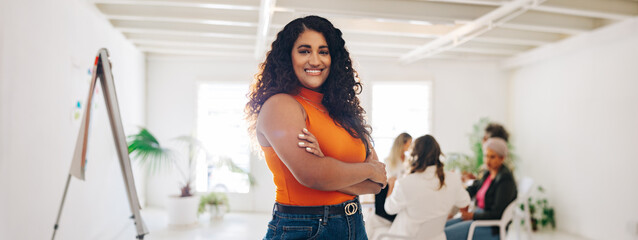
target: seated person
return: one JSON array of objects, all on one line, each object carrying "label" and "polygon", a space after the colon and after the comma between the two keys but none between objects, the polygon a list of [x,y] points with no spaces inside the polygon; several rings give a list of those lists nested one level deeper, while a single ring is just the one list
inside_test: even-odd
[{"label": "seated person", "polygon": [[[445,232],[449,240],[463,240],[467,239],[469,228],[473,220],[493,220],[500,219],[504,210],[517,196],[517,188],[511,171],[503,164],[508,152],[507,143],[501,138],[488,138],[483,145],[484,159],[488,169],[484,173],[482,178],[474,182],[467,190],[471,197],[476,197],[476,211],[472,212],[462,210],[462,215],[460,219],[454,219],[450,220],[446,223]],[[477,227],[474,233],[473,239],[499,239],[497,228],[487,227]]]},{"label": "seated person", "polygon": [[[484,135],[482,139],[482,144],[483,144],[490,138],[500,138],[508,142],[509,137],[509,133],[507,131],[501,124],[493,122],[490,122],[486,127],[484,130]],[[473,180],[477,178],[471,173],[465,173],[462,177],[463,182],[467,182],[466,181],[471,179]]]},{"label": "seated person", "polygon": [[484,144],[486,140],[490,138],[500,138],[504,140],[506,142],[508,142],[509,137],[509,133],[507,131],[502,125],[497,123],[492,122],[487,125],[485,129],[485,133],[483,138],[483,142]]},{"label": "seated person", "polygon": [[385,211],[384,206],[387,197],[389,196],[393,189],[395,180],[405,175],[406,169],[405,153],[409,148],[412,143],[412,138],[410,134],[404,132],[400,134],[395,138],[389,155],[385,160],[387,177],[388,177],[388,185],[375,195],[375,214],[370,216],[365,219],[366,230],[368,237],[372,238],[375,234],[375,230],[385,228],[385,230],[390,227],[396,215],[390,215]]},{"label": "seated person", "polygon": [[[470,203],[470,198],[468,193],[464,188],[459,174],[443,171],[444,164],[439,160],[442,154],[438,142],[430,135],[425,135],[415,140],[411,154],[410,170],[408,175],[396,181],[393,191],[386,201],[385,209],[388,213],[397,215],[389,230],[390,234],[400,235],[439,240],[446,240],[443,228],[449,212],[453,207],[466,208]],[[429,222],[435,221],[434,228],[422,229],[424,223]],[[425,231],[428,236],[416,235],[420,229]]]}]

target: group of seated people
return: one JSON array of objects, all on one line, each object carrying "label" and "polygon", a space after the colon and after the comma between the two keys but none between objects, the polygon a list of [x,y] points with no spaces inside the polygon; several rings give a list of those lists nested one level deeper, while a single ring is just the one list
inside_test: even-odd
[{"label": "group of seated people", "polygon": [[[438,143],[433,136],[427,135],[416,138],[413,144],[410,134],[402,133],[395,139],[390,155],[385,159],[388,177],[388,186],[375,196],[375,213],[366,217],[366,229],[369,239],[376,240],[385,233],[389,234],[437,240],[463,240],[467,239],[471,223],[475,220],[499,220],[504,210],[517,196],[517,188],[511,171],[503,164],[508,154],[507,140],[509,135],[500,124],[490,123],[486,129],[483,144],[485,171],[466,188],[465,179],[473,179],[474,176],[444,171],[444,165],[441,160],[442,153]],[[491,227],[477,227],[473,234],[473,239],[499,239],[498,229]],[[461,218],[453,218],[454,209],[458,209]],[[407,161],[404,152],[413,147]],[[470,212],[471,199],[475,199],[475,205]]]}]

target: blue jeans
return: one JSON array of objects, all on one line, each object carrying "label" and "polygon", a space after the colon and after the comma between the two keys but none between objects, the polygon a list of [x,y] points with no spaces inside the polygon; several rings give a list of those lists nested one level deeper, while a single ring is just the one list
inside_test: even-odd
[{"label": "blue jeans", "polygon": [[[474,221],[470,220],[464,221],[460,218],[456,218],[447,221],[445,227],[445,232],[447,240],[466,240],[468,237],[470,225]],[[499,240],[499,235],[495,235],[492,231],[492,227],[476,227],[473,236],[473,240]],[[476,212],[482,212],[479,208]]]},{"label": "blue jeans", "polygon": [[[358,209],[355,214],[349,215],[342,214],[334,215],[326,214],[320,215],[292,214],[273,211],[273,218],[268,224],[268,230],[263,240],[289,240],[293,239],[342,240],[367,240],[361,209],[358,199],[354,199],[358,205]],[[348,201],[343,203],[330,206],[338,206],[345,207],[346,204],[353,201]]]}]

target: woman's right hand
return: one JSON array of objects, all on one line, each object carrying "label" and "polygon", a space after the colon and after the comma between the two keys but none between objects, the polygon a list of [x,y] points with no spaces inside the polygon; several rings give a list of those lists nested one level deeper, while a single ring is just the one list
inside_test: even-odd
[{"label": "woman's right hand", "polygon": [[371,167],[372,165],[373,170],[373,174],[369,179],[374,182],[379,183],[384,189],[387,184],[387,178],[385,164],[379,161],[375,150],[373,148],[371,152],[368,156],[364,162],[370,164]]},{"label": "woman's right hand", "polygon": [[303,140],[299,142],[298,141],[298,146],[305,149],[306,151],[319,157],[324,157],[324,155],[315,136],[309,131],[305,128],[303,128],[301,134],[299,134],[298,139]]}]

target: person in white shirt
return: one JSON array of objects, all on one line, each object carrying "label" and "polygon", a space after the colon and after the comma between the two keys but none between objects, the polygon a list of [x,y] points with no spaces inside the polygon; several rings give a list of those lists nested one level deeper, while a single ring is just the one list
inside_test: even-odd
[{"label": "person in white shirt", "polygon": [[412,136],[404,131],[394,139],[392,147],[389,154],[384,161],[386,165],[386,171],[389,184],[374,196],[374,213],[366,216],[365,221],[367,236],[372,239],[377,235],[376,232],[387,232],[392,223],[396,215],[391,215],[385,212],[384,205],[387,197],[389,196],[393,189],[394,183],[397,179],[402,177],[406,174],[407,170],[406,152],[412,144]]},{"label": "person in white shirt", "polygon": [[430,134],[415,139],[411,155],[410,169],[408,175],[396,181],[394,189],[385,202],[385,209],[387,213],[397,215],[389,230],[390,234],[415,237],[419,239],[445,240],[444,226],[450,211],[452,207],[465,208],[470,204],[470,196],[463,186],[460,174],[443,171],[444,164],[439,160],[442,154],[438,143]]}]

